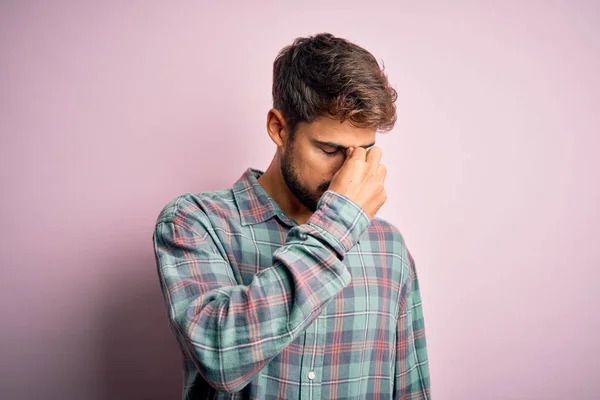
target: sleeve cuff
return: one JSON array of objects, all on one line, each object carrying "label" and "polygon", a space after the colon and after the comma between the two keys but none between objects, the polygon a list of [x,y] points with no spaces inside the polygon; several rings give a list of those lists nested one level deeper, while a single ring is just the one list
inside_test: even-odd
[{"label": "sleeve cuff", "polygon": [[321,197],[317,205],[317,210],[309,219],[307,223],[320,231],[322,235],[328,238],[332,238],[336,245],[335,250],[342,256],[353,247],[355,246],[359,238],[369,225],[371,220],[364,210],[356,203],[347,197],[336,192],[328,190]]}]

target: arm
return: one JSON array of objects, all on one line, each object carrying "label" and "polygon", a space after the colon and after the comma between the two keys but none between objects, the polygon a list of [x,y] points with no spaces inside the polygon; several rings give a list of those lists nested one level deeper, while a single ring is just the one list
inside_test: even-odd
[{"label": "arm", "polygon": [[357,204],[343,196],[328,190],[321,198],[318,209],[306,223],[291,229],[284,245],[273,253],[272,266],[258,272],[248,286],[237,283],[231,265],[220,253],[218,239],[205,213],[196,206],[192,214],[181,207],[181,213],[171,218],[159,218],[153,237],[159,275],[171,323],[179,342],[194,362],[199,372],[208,383],[220,392],[236,392],[246,386],[267,363],[277,355],[317,318],[323,306],[336,296],[351,280],[350,273],[342,261],[346,252],[352,248],[371,220]]},{"label": "arm", "polygon": [[408,252],[410,270],[407,285],[406,297],[402,303],[397,326],[397,338],[394,400],[431,400],[428,356],[427,352],[423,313],[418,279],[413,258]]}]

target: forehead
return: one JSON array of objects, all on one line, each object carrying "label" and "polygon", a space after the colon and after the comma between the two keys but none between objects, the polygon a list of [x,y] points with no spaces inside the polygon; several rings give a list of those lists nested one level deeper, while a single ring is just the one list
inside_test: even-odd
[{"label": "forehead", "polygon": [[346,147],[355,146],[364,146],[374,144],[377,130],[370,128],[363,128],[355,127],[347,120],[342,123],[336,119],[321,117],[311,123],[304,123],[298,126],[298,131],[303,131],[308,141],[316,142],[331,143]]}]

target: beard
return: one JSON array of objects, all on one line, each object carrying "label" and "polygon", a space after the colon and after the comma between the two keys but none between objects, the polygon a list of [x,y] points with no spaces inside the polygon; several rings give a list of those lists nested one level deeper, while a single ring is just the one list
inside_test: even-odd
[{"label": "beard", "polygon": [[293,149],[293,143],[291,143],[284,152],[281,162],[281,172],[287,186],[297,199],[309,210],[314,213],[317,209],[318,202],[323,193],[328,189],[330,182],[325,182],[319,185],[316,192],[311,191],[307,186],[302,183],[295,167]]}]

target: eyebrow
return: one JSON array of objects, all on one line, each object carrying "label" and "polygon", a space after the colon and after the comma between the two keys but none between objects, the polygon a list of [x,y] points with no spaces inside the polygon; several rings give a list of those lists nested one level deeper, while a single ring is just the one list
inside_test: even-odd
[{"label": "eyebrow", "polygon": [[[318,144],[327,146],[341,150],[345,150],[349,147],[335,143],[331,142],[320,141],[315,139],[314,142]],[[367,145],[359,146],[367,149],[377,144],[375,142],[372,143]]]}]

